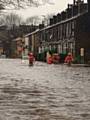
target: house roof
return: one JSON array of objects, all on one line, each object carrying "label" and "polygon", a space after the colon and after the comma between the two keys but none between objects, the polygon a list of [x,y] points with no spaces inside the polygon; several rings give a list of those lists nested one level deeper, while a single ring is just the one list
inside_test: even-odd
[{"label": "house roof", "polygon": [[18,41],[23,39],[20,37],[17,38],[12,41]]},{"label": "house roof", "polygon": [[29,33],[24,36],[25,37],[27,37],[38,32],[40,30],[38,29],[37,29],[33,32]]}]

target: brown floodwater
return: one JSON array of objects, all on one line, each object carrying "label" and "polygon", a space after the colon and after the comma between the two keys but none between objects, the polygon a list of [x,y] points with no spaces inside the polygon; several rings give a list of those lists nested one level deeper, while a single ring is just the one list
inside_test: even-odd
[{"label": "brown floodwater", "polygon": [[35,64],[32,68],[28,66],[28,61],[26,61],[22,62],[21,60],[17,59],[18,60],[12,59],[0,59],[0,120],[90,120],[90,67],[69,67],[65,65],[53,65],[55,64],[50,65],[40,62],[35,62]]}]

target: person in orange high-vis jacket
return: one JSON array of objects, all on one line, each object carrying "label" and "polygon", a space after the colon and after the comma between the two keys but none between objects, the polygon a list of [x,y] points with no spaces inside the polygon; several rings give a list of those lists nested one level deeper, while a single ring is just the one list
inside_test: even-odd
[{"label": "person in orange high-vis jacket", "polygon": [[57,62],[58,64],[60,60],[60,56],[56,53],[55,54],[54,53],[52,57],[53,59],[53,63],[57,64]]},{"label": "person in orange high-vis jacket", "polygon": [[72,61],[73,61],[73,57],[71,53],[68,53],[68,54],[65,59],[65,63],[68,63],[66,64],[71,65]]},{"label": "person in orange high-vis jacket", "polygon": [[48,52],[47,53],[46,57],[46,61],[48,64],[52,64],[53,62],[51,54]]}]

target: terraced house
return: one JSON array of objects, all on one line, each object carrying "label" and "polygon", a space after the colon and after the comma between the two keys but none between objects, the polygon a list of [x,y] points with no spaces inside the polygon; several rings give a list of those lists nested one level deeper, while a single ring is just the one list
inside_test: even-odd
[{"label": "terraced house", "polygon": [[[46,27],[40,27],[39,30],[34,33],[30,34],[30,35],[34,35],[35,33],[35,37],[33,37],[33,39],[35,38],[35,41],[39,41],[40,44],[39,45],[37,49],[36,47],[33,51],[37,54],[38,52],[40,53],[46,50],[46,49],[50,50],[55,49],[55,53],[56,52],[60,54],[68,54],[66,53],[71,52],[74,56],[76,60],[76,62],[81,62],[82,59],[82,62],[89,62],[90,60],[90,1],[88,0],[87,1],[87,3],[84,2],[84,0],[73,0],[73,4],[68,4],[68,6],[66,10],[59,13],[58,14],[53,16],[54,17],[50,19],[50,24]],[[36,38],[37,38],[39,39],[36,40]]]}]

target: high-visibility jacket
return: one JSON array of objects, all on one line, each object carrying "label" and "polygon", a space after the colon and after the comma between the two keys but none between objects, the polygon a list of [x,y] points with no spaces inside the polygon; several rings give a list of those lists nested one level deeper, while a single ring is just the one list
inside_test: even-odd
[{"label": "high-visibility jacket", "polygon": [[29,61],[32,62],[34,61],[34,55],[30,53],[29,56]]},{"label": "high-visibility jacket", "polygon": [[48,57],[47,59],[47,63],[50,64],[52,64],[52,57]]},{"label": "high-visibility jacket", "polygon": [[68,63],[73,61],[73,56],[72,55],[68,55],[65,59],[65,63]]}]

